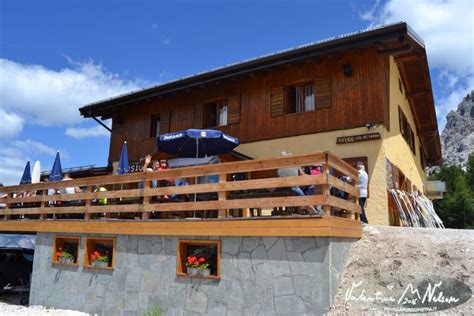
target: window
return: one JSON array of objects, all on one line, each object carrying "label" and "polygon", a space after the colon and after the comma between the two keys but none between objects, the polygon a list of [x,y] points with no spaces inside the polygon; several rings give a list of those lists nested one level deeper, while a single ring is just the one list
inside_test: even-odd
[{"label": "window", "polygon": [[314,85],[312,84],[307,84],[299,86],[291,86],[287,87],[287,106],[286,113],[298,113],[315,110],[315,106]]},{"label": "window", "polygon": [[108,269],[114,269],[115,245],[115,238],[87,238],[85,250],[84,255],[84,266],[89,268]]},{"label": "window", "polygon": [[228,123],[228,107],[227,100],[220,100],[222,101],[211,102],[206,104],[205,109],[206,109],[205,116],[205,128],[213,127],[226,126]]},{"label": "window", "polygon": [[160,134],[160,116],[158,115],[152,115],[151,120],[150,133],[149,137],[151,138],[158,137]]},{"label": "window", "polygon": [[424,172],[426,168],[426,161],[425,156],[423,150],[423,148],[421,147],[419,147],[420,157],[420,163],[423,169]]},{"label": "window", "polygon": [[52,258],[52,262],[56,264],[73,265],[78,265],[78,254],[80,242],[80,237],[62,236],[55,237],[53,249],[54,250]]},{"label": "window", "polygon": [[415,135],[412,128],[408,122],[407,118],[399,106],[398,110],[399,112],[399,122],[400,132],[412,151],[415,156],[416,154],[415,139]]},{"label": "window", "polygon": [[220,279],[220,240],[179,240],[178,243],[177,266],[176,275],[190,277],[201,278]]}]

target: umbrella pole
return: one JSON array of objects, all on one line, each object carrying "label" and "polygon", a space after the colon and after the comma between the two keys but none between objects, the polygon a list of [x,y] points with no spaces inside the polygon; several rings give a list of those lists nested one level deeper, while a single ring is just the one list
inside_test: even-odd
[{"label": "umbrella pole", "polygon": [[[199,142],[198,138],[195,138],[196,146],[196,158],[198,158],[199,152]],[[197,200],[197,195],[195,191],[194,196],[194,202],[198,201]],[[196,211],[194,208],[193,213],[193,217],[196,218]],[[195,183],[193,184],[197,185],[197,176],[195,176]]]}]

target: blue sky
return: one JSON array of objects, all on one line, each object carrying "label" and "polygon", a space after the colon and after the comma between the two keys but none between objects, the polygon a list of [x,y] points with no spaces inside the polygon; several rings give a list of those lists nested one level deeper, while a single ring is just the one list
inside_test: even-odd
[{"label": "blue sky", "polygon": [[93,164],[100,166],[106,165],[109,145],[107,133],[92,120],[81,118],[77,109],[88,103],[248,58],[380,24],[405,20],[425,39],[440,125],[444,126],[444,117],[474,85],[474,51],[473,1],[467,0],[445,0],[331,1],[201,1],[17,1],[0,0],[0,149],[0,182],[11,184],[18,182],[26,160],[41,160],[43,170],[49,170],[57,150],[61,151],[63,167],[69,167]]}]

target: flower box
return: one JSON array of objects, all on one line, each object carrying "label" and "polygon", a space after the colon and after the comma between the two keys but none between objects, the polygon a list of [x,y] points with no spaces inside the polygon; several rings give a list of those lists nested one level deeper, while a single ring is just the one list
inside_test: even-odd
[{"label": "flower box", "polygon": [[93,267],[102,268],[107,268],[109,263],[106,261],[100,261],[94,260],[96,261],[92,261],[92,265]]},{"label": "flower box", "polygon": [[53,264],[78,265],[78,258],[80,241],[80,237],[70,236],[56,236],[54,240],[52,262]]},{"label": "flower box", "polygon": [[84,259],[84,266],[89,268],[108,269],[114,269],[115,249],[115,238],[102,238],[88,237],[86,243]]},{"label": "flower box", "polygon": [[203,276],[207,276],[211,275],[211,270],[206,268],[207,269],[200,269],[198,270],[198,274]]},{"label": "flower box", "polygon": [[176,275],[181,276],[200,278],[220,279],[220,240],[178,240],[177,268]]},{"label": "flower box", "polygon": [[187,270],[187,274],[192,275],[198,275],[199,271],[197,268],[193,268],[187,267],[186,270]]},{"label": "flower box", "polygon": [[72,258],[61,258],[61,256],[58,260],[59,263],[66,264],[72,264],[74,263],[74,259]]}]

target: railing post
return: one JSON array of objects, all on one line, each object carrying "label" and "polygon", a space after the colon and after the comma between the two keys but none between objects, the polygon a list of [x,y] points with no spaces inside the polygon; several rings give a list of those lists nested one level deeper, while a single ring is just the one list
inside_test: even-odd
[{"label": "railing post", "polygon": [[[5,210],[7,210],[11,209],[11,203],[5,203]],[[5,220],[9,220],[10,219],[10,215],[5,214],[3,219]],[[11,198],[13,197],[13,193],[7,193],[7,198]]]},{"label": "railing post", "polygon": [[[147,195],[148,196],[143,196],[143,204],[146,205],[150,204],[151,198],[151,196]],[[146,181],[144,182],[143,191],[144,191],[150,188],[151,188],[151,181]],[[144,220],[149,219],[150,212],[142,212],[142,219]]]},{"label": "railing post", "polygon": [[[218,194],[218,200],[221,201],[225,201],[227,198],[227,191],[219,191]],[[218,212],[218,218],[224,218],[228,217],[228,210],[226,209],[220,209]],[[223,183],[227,182],[226,174],[220,174],[219,177],[219,183]]]},{"label": "railing post", "polygon": [[[47,200],[46,201],[44,200],[46,196],[46,199],[47,199],[48,194],[48,189],[45,189],[41,190],[41,195],[43,196],[43,200],[40,203],[40,209],[43,211],[45,208],[45,204],[49,203],[48,202]],[[45,215],[43,212],[39,214],[39,218],[40,220],[44,220],[45,219]],[[37,192],[39,192],[38,190]]]},{"label": "railing post", "polygon": [[[322,172],[325,178],[325,184],[322,185],[323,196],[329,198],[330,194],[330,190],[328,182],[330,181],[328,179],[330,174],[329,165],[327,162],[327,154],[326,156],[326,163],[323,164],[323,172]],[[323,205],[323,208],[324,216],[330,216],[331,214],[331,206],[329,205]]]},{"label": "railing post", "polygon": [[[86,199],[85,203],[85,207],[86,211],[88,210],[91,205],[91,200],[93,199]],[[84,220],[90,220],[90,213],[86,212],[84,214]],[[86,192],[88,193],[92,193],[92,186],[87,186],[86,188]]]}]

